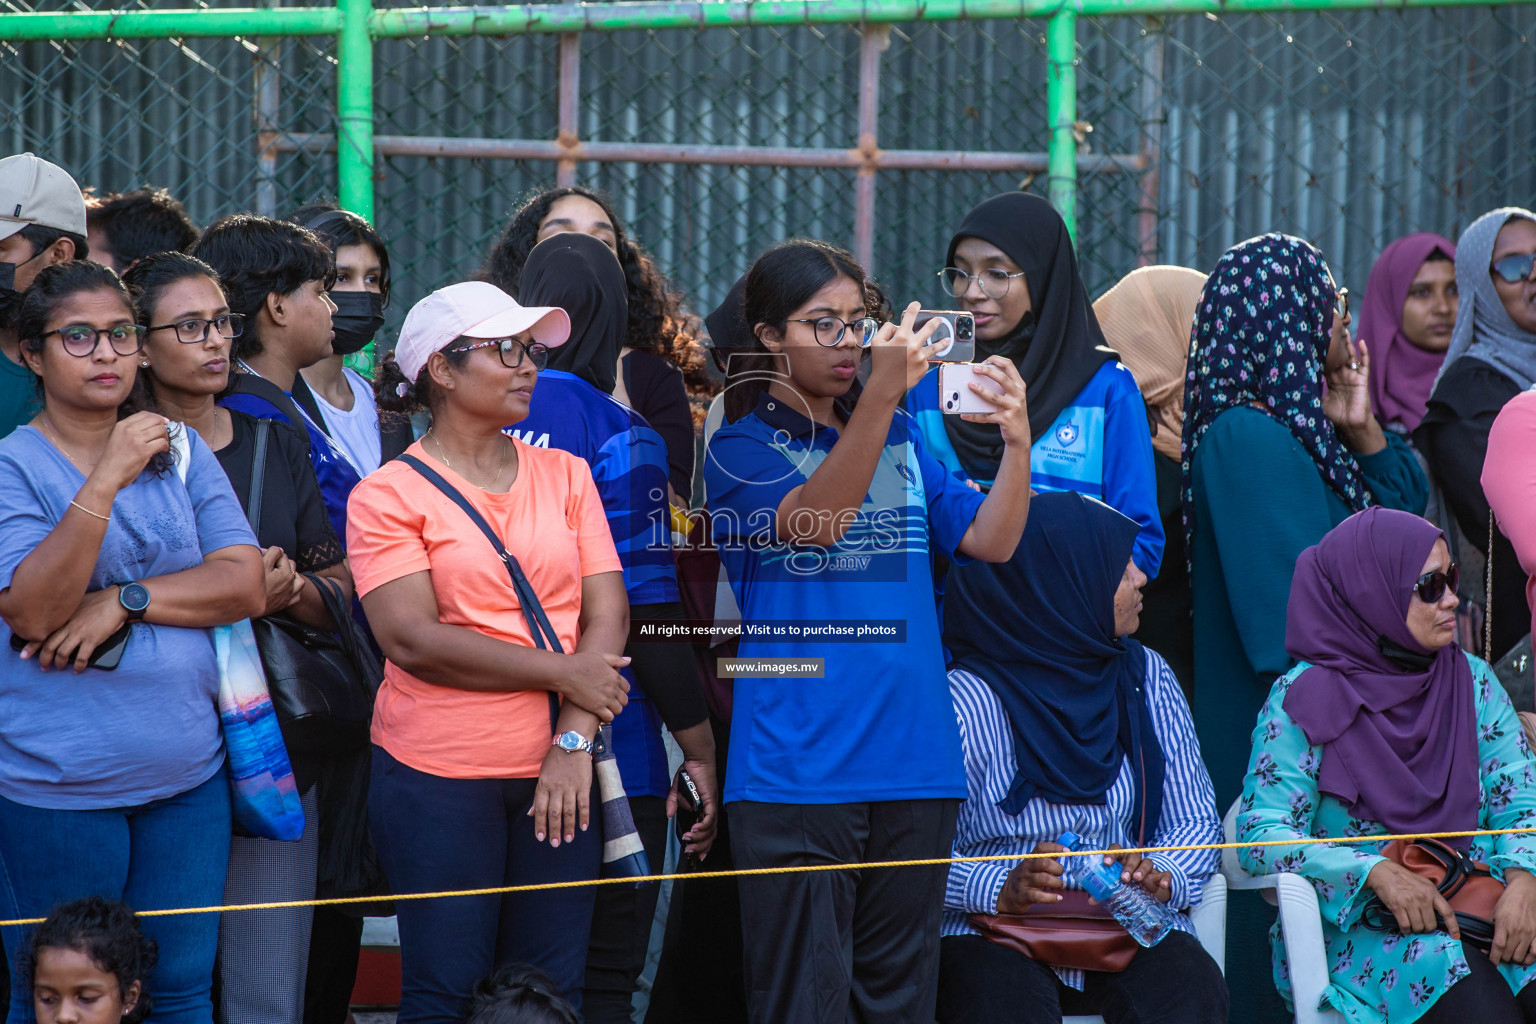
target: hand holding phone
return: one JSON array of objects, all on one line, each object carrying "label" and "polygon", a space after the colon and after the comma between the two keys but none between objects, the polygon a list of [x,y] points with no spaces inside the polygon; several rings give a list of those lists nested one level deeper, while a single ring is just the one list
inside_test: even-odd
[{"label": "hand holding phone", "polygon": [[993,394],[1004,394],[1002,385],[992,378],[976,372],[977,364],[965,363],[942,363],[939,369],[940,406],[943,413],[947,415],[994,413],[998,407],[971,390],[972,381]]},{"label": "hand holding phone", "polygon": [[689,869],[697,869],[701,862],[696,854],[688,852],[686,836],[698,822],[703,813],[703,802],[702,797],[694,781],[685,769],[679,768],[675,783],[675,788],[679,797],[677,811],[674,818],[674,830],[680,845],[684,849],[683,858]]}]

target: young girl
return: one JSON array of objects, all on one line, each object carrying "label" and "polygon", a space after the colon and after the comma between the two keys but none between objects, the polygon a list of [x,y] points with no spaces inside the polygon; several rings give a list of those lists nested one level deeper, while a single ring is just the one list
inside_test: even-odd
[{"label": "young girl", "polygon": [[[822,242],[795,240],[770,248],[751,268],[743,291],[743,312],[762,362],[778,364],[778,373],[731,374],[727,395],[732,422],[715,433],[704,457],[713,532],[745,623],[885,618],[902,622],[905,635],[888,643],[835,643],[791,633],[786,640],[742,638],[741,658],[821,659],[818,678],[736,677],[725,798],[737,868],[948,857],[966,788],[958,728],[947,692],[929,559],[935,551],[955,560],[1008,561],[1022,536],[1029,499],[1029,429],[1023,382],[1012,363],[996,357],[977,369],[1001,387],[991,413],[968,415],[973,422],[995,424],[1004,443],[994,484],[985,499],[928,455],[913,419],[897,408],[937,350],[933,325],[914,332],[915,302],[896,324],[875,325],[864,272],[847,252]],[[837,875],[793,873],[740,879],[748,1015],[754,1023],[830,1024],[856,1018],[915,1023],[934,1020],[938,936],[946,873],[942,867]],[[855,394],[855,379],[866,348],[872,361],[866,384]]]},{"label": "young girl", "polygon": [[38,1024],[129,1024],[146,1019],[152,1008],[145,984],[159,957],[156,943],[143,934],[133,913],[125,904],[92,897],[61,905],[32,935],[23,963],[23,976],[29,978]]}]

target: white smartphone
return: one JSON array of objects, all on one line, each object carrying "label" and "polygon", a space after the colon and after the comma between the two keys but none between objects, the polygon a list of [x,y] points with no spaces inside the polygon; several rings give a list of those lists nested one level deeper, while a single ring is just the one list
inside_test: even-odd
[{"label": "white smartphone", "polygon": [[941,363],[939,370],[940,405],[944,414],[985,413],[996,411],[997,407],[972,391],[968,385],[973,381],[989,391],[999,395],[1003,393],[1002,385],[985,375],[976,372],[978,364],[964,363]]}]

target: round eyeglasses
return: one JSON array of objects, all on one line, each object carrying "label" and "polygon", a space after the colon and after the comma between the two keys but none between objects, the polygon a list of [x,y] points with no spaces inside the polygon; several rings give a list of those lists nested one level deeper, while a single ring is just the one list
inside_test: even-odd
[{"label": "round eyeglasses", "polygon": [[122,324],[104,328],[98,328],[82,324],[76,324],[45,332],[40,336],[44,338],[53,334],[59,335],[65,351],[72,356],[83,358],[92,356],[99,345],[101,338],[105,336],[113,352],[120,356],[132,356],[142,349],[144,329],[136,324]]},{"label": "round eyeglasses", "polygon": [[829,315],[815,318],[798,318],[787,321],[812,324],[815,341],[823,347],[833,347],[841,342],[846,332],[851,329],[854,333],[854,340],[858,347],[865,348],[870,346],[879,328],[879,322],[871,317],[858,318],[850,322],[837,317]]},{"label": "round eyeglasses", "polygon": [[977,281],[985,295],[995,300],[1000,300],[1007,295],[1013,278],[1025,276],[1023,271],[1010,272],[998,267],[985,268],[977,273],[972,274],[955,267],[946,267],[938,272],[937,276],[941,279],[947,292],[956,298],[960,298],[969,290],[970,284],[973,280]]},{"label": "round eyeglasses", "polygon": [[147,328],[147,332],[166,330],[175,330],[177,340],[183,344],[196,344],[207,340],[210,329],[215,330],[225,339],[233,340],[242,334],[246,317],[241,314],[231,313],[213,318],[190,318],[171,324],[160,325]]},{"label": "round eyeglasses", "polygon": [[502,364],[509,369],[515,369],[521,366],[526,355],[536,370],[543,370],[547,364],[549,351],[548,347],[540,343],[526,344],[514,338],[502,338],[481,341],[449,350],[454,353],[467,353],[481,348],[496,347]]}]

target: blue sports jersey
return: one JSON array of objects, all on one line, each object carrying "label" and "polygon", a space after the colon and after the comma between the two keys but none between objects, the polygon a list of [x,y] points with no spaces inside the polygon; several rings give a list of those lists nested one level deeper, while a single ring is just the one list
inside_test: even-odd
[{"label": "blue sports jersey", "polygon": [[[532,446],[565,450],[585,460],[591,470],[623,569],[626,591],[632,607],[680,600],[671,543],[667,456],[664,442],[642,416],[577,376],[548,368],[539,373],[527,417],[506,431]],[[668,765],[660,731],[660,717],[627,668],[622,672],[631,683],[631,704],[614,720],[613,742],[626,792],[631,796],[665,796],[669,787]]]},{"label": "blue sports jersey", "polygon": [[824,658],[824,678],[736,678],[725,799],[814,804],[930,798],[964,798],[965,784],[957,722],[950,702],[929,564],[933,549],[961,562],[955,551],[984,499],[925,452],[913,418],[898,409],[858,516],[840,542],[827,548],[781,544],[773,533],[774,514],[786,495],[809,478],[838,441],[838,431],[816,424],[765,393],[754,412],[717,432],[706,449],[705,469],[714,537],[746,625],[769,620],[885,619],[905,622],[904,642],[740,639],[739,657]]},{"label": "blue sports jersey", "polygon": [[[303,422],[295,425],[303,428],[308,434],[311,463],[315,471],[329,519],[340,544],[345,548],[347,533],[347,502],[352,490],[361,480],[361,476],[343,450],[300,408],[295,406]],[[270,419],[292,423],[290,416],[259,395],[244,393],[231,393],[219,399],[219,404],[259,419]]]},{"label": "blue sports jersey", "polygon": [[[1156,486],[1150,432],[1144,401],[1130,369],[1117,362],[1107,360],[1043,435],[1031,441],[1031,487],[1038,492],[1075,491],[1101,501],[1136,521],[1141,526],[1133,552],[1136,565],[1151,578],[1157,576],[1165,541],[1156,501]],[[906,395],[906,409],[915,417],[928,451],[952,472],[968,476],[948,436],[938,394],[937,365]],[[991,480],[976,480],[982,486],[990,486]]]}]

